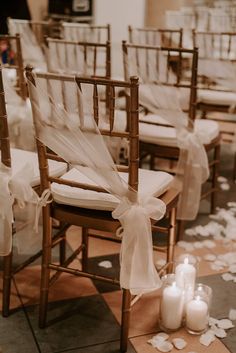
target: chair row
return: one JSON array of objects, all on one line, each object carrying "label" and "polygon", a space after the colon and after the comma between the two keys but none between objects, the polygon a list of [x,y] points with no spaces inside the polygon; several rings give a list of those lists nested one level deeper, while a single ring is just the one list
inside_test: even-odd
[{"label": "chair row", "polygon": [[[125,82],[99,78],[77,77],[46,73],[33,73],[29,68],[26,72],[36,132],[36,137],[39,161],[40,181],[40,195],[50,188],[52,202],[45,204],[43,208],[43,231],[42,266],[39,327],[45,327],[49,286],[54,283],[59,274],[63,272],[120,285],[123,290],[123,299],[121,324],[121,352],[126,352],[127,344],[131,299],[135,295],[160,287],[160,281],[153,263],[152,252],[151,227],[158,232],[159,226],[156,221],[167,215],[168,225],[164,230],[168,235],[167,262],[173,260],[176,231],[176,210],[179,192],[171,186],[173,177],[166,173],[139,169],[139,152],[138,148],[139,126],[138,78],[134,77]],[[118,278],[113,279],[87,272],[88,248],[88,237],[95,236],[94,229],[112,234],[103,238],[118,242],[114,235],[121,223],[123,227],[122,247],[121,284]],[[104,143],[101,133],[107,137],[127,139],[129,143],[128,164],[116,167]],[[10,167],[12,150],[10,150],[2,80],[0,80],[1,92],[1,161]],[[10,284],[13,273],[12,264],[12,249],[4,258],[3,315],[7,316],[9,312]],[[72,224],[82,227],[82,240],[73,254],[66,257],[65,249],[66,229]],[[117,96],[116,91],[121,88],[125,89],[128,101],[124,116],[127,128],[120,130],[119,125],[120,114],[115,110]],[[75,165],[67,173],[61,171],[59,179],[48,166],[55,163],[65,167],[65,161],[70,165]],[[60,264],[53,262],[51,254],[52,247],[60,243]],[[55,240],[52,236],[52,218],[58,220],[63,227],[59,232]],[[72,262],[82,251],[82,269],[73,268]],[[108,102],[99,99],[98,91],[109,91]],[[144,212],[146,207],[151,207],[151,214]],[[125,214],[120,209],[121,205],[127,208]],[[104,110],[108,119],[104,123]],[[52,91],[57,93],[52,101]],[[149,217],[155,218],[151,224]],[[71,95],[64,95],[68,91]],[[64,104],[59,106],[58,101]],[[55,270],[57,275],[52,274]]]}]

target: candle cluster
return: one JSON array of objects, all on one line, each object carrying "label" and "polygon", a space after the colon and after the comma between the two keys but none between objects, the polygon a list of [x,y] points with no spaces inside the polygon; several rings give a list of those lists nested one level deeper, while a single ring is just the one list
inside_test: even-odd
[{"label": "candle cluster", "polygon": [[175,269],[175,273],[164,276],[163,281],[163,289],[160,307],[160,327],[167,332],[175,331],[181,327],[184,322],[187,331],[193,334],[200,334],[206,330],[208,325],[209,309],[211,294],[211,288],[202,284],[196,284],[197,266],[196,267],[197,261],[193,256],[186,255],[178,261]]}]

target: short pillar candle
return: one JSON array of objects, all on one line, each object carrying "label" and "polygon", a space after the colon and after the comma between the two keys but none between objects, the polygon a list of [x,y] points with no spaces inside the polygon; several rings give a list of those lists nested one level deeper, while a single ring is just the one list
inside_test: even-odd
[{"label": "short pillar candle", "polygon": [[187,331],[193,334],[200,334],[206,330],[208,325],[209,311],[208,304],[203,300],[202,300],[200,296],[196,296],[190,301],[186,304],[186,327]]}]

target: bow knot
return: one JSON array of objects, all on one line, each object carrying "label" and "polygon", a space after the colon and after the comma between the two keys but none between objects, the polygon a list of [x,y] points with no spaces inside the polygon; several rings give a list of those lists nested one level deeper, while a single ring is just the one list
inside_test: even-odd
[{"label": "bow knot", "polygon": [[0,230],[1,228],[0,237],[0,255],[5,256],[9,254],[11,250],[12,246],[12,239],[13,205],[14,201],[17,201],[19,205],[23,207],[25,202],[37,202],[38,198],[37,194],[33,190],[30,184],[30,180],[32,179],[33,169],[29,164],[24,165],[19,171],[13,174],[11,168],[7,167],[2,163],[0,166],[0,186],[1,184],[0,193]]},{"label": "bow knot", "polygon": [[[130,289],[132,294],[138,294],[159,288],[161,285],[160,279],[154,266],[153,255],[151,225],[150,218],[157,220],[161,219],[164,215],[166,211],[166,206],[163,201],[152,196],[144,197],[143,196],[139,197],[137,193],[133,192],[131,197],[123,197],[117,207],[112,214],[113,218],[118,219],[123,227],[118,229],[118,233],[123,237],[120,255],[121,266],[120,279],[121,287],[124,288]],[[133,198],[135,201],[129,201]]]}]

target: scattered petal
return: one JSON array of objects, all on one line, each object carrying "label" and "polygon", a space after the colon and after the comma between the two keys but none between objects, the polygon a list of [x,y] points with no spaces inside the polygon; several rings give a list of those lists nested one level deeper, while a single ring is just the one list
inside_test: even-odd
[{"label": "scattered petal", "polygon": [[203,259],[210,262],[213,261],[217,260],[216,259],[216,255],[212,254],[207,254],[205,255],[204,255]]},{"label": "scattered petal", "polygon": [[221,176],[218,176],[217,181],[220,183],[224,183],[228,181],[225,177]]},{"label": "scattered petal", "polygon": [[186,250],[186,251],[190,251],[189,252],[194,250],[194,246],[190,243],[185,241],[179,241],[177,244],[178,246]]},{"label": "scattered petal", "polygon": [[203,242],[199,241],[197,241],[193,243],[193,245],[196,249],[200,249],[204,247],[204,246]]},{"label": "scattered petal", "polygon": [[169,337],[169,335],[163,332],[161,332],[159,333],[151,338],[151,339],[146,342],[150,343],[153,347],[157,348],[156,347],[157,342],[162,342],[166,341]]},{"label": "scattered petal", "polygon": [[236,321],[236,309],[230,309],[229,314],[229,319],[234,321],[235,319]]},{"label": "scattered petal", "polygon": [[229,329],[233,327],[234,327],[234,326],[231,320],[227,319],[221,319],[220,321],[219,319],[217,324],[219,328],[225,329]]},{"label": "scattered petal", "polygon": [[219,328],[214,325],[211,326],[211,331],[213,331],[214,335],[219,338],[225,338],[227,336],[226,332],[223,328]]},{"label": "scattered petal", "polygon": [[164,352],[169,352],[173,349],[173,345],[168,341],[157,341],[156,344],[155,349],[156,347],[159,351]]},{"label": "scattered petal", "polygon": [[236,271],[236,264],[233,264],[229,266],[229,272],[234,273],[235,275]]},{"label": "scattered petal", "polygon": [[185,230],[185,234],[189,236],[195,236],[197,234],[195,229],[194,228],[190,228]]},{"label": "scattered petal", "polygon": [[110,261],[104,260],[106,261],[102,261],[98,263],[99,268],[100,267],[107,268],[107,269],[112,268],[112,263]]},{"label": "scattered petal", "polygon": [[156,261],[156,266],[159,268],[164,267],[162,266],[166,265],[166,260],[162,259],[160,259]]},{"label": "scattered petal", "polygon": [[202,335],[200,337],[200,342],[202,345],[209,346],[216,338],[214,334],[209,330],[210,331],[208,331]]},{"label": "scattered petal", "polygon": [[203,242],[204,246],[210,249],[216,247],[216,245],[214,241],[210,240],[204,240]]},{"label": "scattered petal", "polygon": [[176,349],[177,348],[179,350],[180,350],[186,347],[187,345],[187,343],[184,339],[180,338],[176,338],[172,340],[173,343]]},{"label": "scattered petal", "polygon": [[218,323],[218,319],[216,319],[212,317],[210,317],[209,320],[209,324],[210,326],[214,325]]},{"label": "scattered petal", "polygon": [[234,276],[232,274],[228,273],[225,273],[221,275],[222,279],[225,281],[229,281],[234,280]]},{"label": "scattered petal", "polygon": [[230,189],[230,185],[227,183],[221,183],[220,186],[221,189],[225,191],[228,191]]}]

